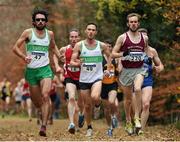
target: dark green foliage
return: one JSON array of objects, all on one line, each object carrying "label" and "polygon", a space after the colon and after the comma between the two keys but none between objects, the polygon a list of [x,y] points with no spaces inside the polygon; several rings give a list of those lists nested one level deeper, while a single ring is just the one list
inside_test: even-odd
[{"label": "dark green foliage", "polygon": [[[170,2],[166,1],[166,2],[158,0],[157,1],[147,0],[129,0],[131,1],[123,0],[104,1],[100,0],[90,0],[93,2],[97,5],[98,3],[97,19],[99,20],[99,24],[103,24],[108,26],[111,25],[111,32],[113,35],[113,39],[115,38],[116,39],[118,35],[123,33],[123,32],[127,30],[126,23],[126,17],[128,13],[134,12],[138,13],[142,16],[141,23],[141,27],[145,28],[149,31],[150,43],[153,47],[157,48],[164,47],[169,47],[172,43],[172,41],[176,39],[176,23],[170,22],[168,20],[164,15],[166,12],[170,10],[169,7]],[[103,36],[109,36],[109,31],[103,30],[103,31],[105,35]],[[103,27],[104,30],[107,27]]]}]

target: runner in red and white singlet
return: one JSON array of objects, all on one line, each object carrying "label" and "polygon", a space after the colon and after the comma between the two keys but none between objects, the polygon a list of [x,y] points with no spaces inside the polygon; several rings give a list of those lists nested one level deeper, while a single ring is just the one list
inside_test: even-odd
[{"label": "runner in red and white singlet", "polygon": [[[70,123],[68,129],[69,132],[73,134],[75,133],[75,125],[77,126],[78,124],[77,119],[79,110],[79,108],[81,113],[79,115],[79,121],[81,121],[79,125],[81,127],[84,122],[84,117],[82,113],[83,111],[83,103],[81,100],[80,94],[78,97],[78,104],[77,102],[75,98],[76,98],[75,96],[77,95],[77,91],[79,91],[79,81],[80,71],[80,67],[77,67],[70,65],[71,58],[75,44],[79,41],[79,33],[77,29],[74,29],[69,32],[69,36],[70,44],[60,49],[60,53],[64,55],[64,79],[66,93],[68,93],[68,112]],[[57,72],[62,69],[60,69],[57,59],[55,59],[55,64],[56,70]]]}]

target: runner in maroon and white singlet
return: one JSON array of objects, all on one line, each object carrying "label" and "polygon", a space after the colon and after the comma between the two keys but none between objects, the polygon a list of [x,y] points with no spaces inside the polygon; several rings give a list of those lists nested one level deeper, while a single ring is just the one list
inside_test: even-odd
[{"label": "runner in maroon and white singlet", "polygon": [[139,32],[138,31],[139,25],[140,25],[139,21],[140,15],[139,15],[135,13],[132,13],[127,16],[127,25],[129,29],[126,33],[124,33],[118,37],[118,38],[112,52],[112,56],[116,58],[120,58],[121,56],[121,62],[123,66],[123,68],[119,78],[120,83],[121,83],[124,96],[124,105],[126,116],[126,121],[127,121],[125,129],[130,135],[133,133],[133,128],[130,114],[132,102],[132,91],[134,90],[135,94],[136,94],[135,98],[134,108],[133,108],[135,112],[134,120],[135,128],[137,129],[141,129],[141,125],[139,117],[139,113],[141,110],[141,88],[144,78],[145,73],[145,69],[143,67],[143,61],[147,47],[147,45],[148,37]]}]

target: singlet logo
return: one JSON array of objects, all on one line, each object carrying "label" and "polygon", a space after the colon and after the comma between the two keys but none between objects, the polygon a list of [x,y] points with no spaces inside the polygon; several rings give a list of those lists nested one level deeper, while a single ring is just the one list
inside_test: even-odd
[{"label": "singlet logo", "polygon": [[31,41],[34,43],[36,43],[36,40]]},{"label": "singlet logo", "polygon": [[84,50],[83,54],[85,55],[86,53]]},{"label": "singlet logo", "polygon": [[44,43],[48,43],[47,39],[46,41],[45,39]]}]

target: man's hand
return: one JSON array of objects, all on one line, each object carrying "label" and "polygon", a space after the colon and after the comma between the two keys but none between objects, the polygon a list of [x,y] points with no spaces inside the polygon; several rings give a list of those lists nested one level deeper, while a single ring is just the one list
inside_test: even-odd
[{"label": "man's hand", "polygon": [[110,71],[109,70],[105,70],[103,74],[105,74],[103,75],[107,77],[110,78]]},{"label": "man's hand", "polygon": [[56,73],[63,73],[63,70],[59,65],[56,69]]},{"label": "man's hand", "polygon": [[29,64],[31,62],[32,58],[30,56],[26,56],[25,59],[24,59],[27,64]]},{"label": "man's hand", "polygon": [[161,66],[154,66],[156,73],[160,73],[162,71],[160,67]]},{"label": "man's hand", "polygon": [[148,57],[148,65],[152,65],[152,58],[150,57]]},{"label": "man's hand", "polygon": [[129,56],[130,51],[129,50],[125,50],[127,51],[123,52],[123,57],[127,56],[128,54]]}]

